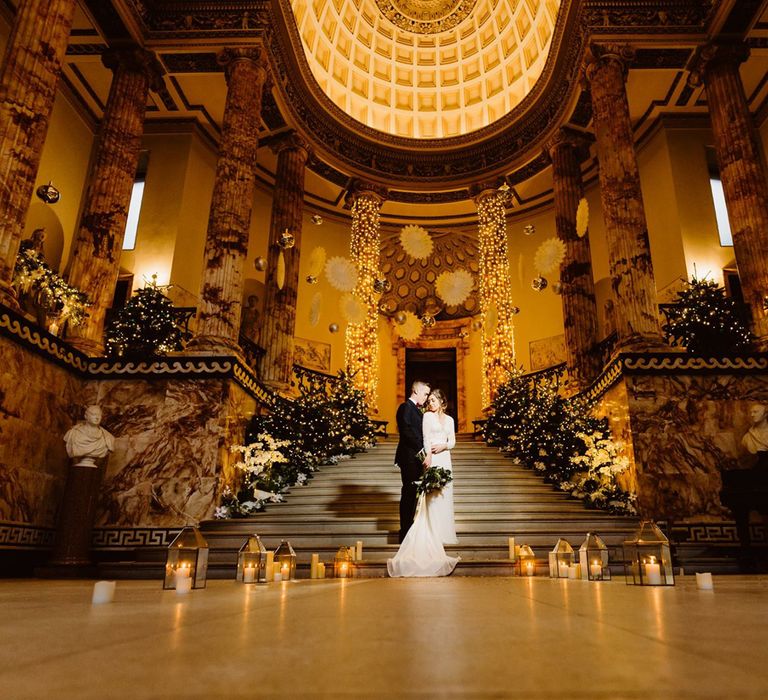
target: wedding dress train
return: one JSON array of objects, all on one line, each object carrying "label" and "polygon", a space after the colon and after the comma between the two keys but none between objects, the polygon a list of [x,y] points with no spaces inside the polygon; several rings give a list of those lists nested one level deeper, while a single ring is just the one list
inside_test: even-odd
[{"label": "wedding dress train", "polygon": [[[420,496],[414,521],[394,558],[387,561],[388,574],[392,577],[417,577],[446,576],[452,572],[459,560],[446,554],[442,544],[457,543],[453,501],[453,482],[449,482],[443,489]],[[424,447],[429,451],[433,445],[446,445],[446,450],[432,455],[432,465],[452,471],[450,451],[455,445],[455,434],[453,420],[450,416],[444,415],[441,422],[436,413],[430,412],[424,414],[423,424]]]}]

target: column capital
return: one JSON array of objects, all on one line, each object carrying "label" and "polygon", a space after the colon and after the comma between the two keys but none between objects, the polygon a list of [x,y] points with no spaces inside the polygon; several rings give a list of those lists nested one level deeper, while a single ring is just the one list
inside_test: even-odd
[{"label": "column capital", "polygon": [[228,83],[231,79],[232,72],[235,66],[242,62],[247,62],[253,65],[257,69],[259,82],[262,82],[267,90],[270,77],[269,64],[266,49],[261,46],[255,46],[251,47],[226,48],[219,52],[216,59],[218,64],[224,68],[225,76]]},{"label": "column capital", "polygon": [[697,48],[686,67],[689,71],[688,84],[692,87],[699,87],[705,84],[707,72],[718,65],[731,64],[735,70],[742,63],[746,61],[750,54],[749,46],[745,43],[740,41],[732,41],[730,42],[710,42]]},{"label": "column capital", "polygon": [[629,67],[636,55],[635,47],[625,44],[604,44],[590,43],[584,56],[582,68],[583,77],[587,85],[591,82],[598,71],[611,64],[616,64],[620,67],[625,80],[628,73]]},{"label": "column capital", "polygon": [[142,48],[136,45],[114,46],[108,50],[101,56],[103,65],[116,73],[121,69],[137,73],[143,73],[148,77],[150,89],[157,90],[162,87],[162,77],[166,72],[155,53]]},{"label": "column capital", "polygon": [[554,133],[545,143],[543,147],[543,154],[551,163],[554,153],[559,149],[567,148],[573,150],[579,163],[588,157],[590,145],[594,142],[594,136],[586,132],[567,126],[563,126]]},{"label": "column capital", "polygon": [[344,206],[345,209],[351,209],[359,198],[366,197],[370,197],[376,200],[380,207],[389,198],[389,190],[384,186],[362,180],[354,179],[348,188]]},{"label": "column capital", "polygon": [[266,145],[277,155],[286,150],[299,150],[304,151],[306,159],[313,155],[313,150],[308,140],[301,136],[298,132],[291,130],[275,136]]},{"label": "column capital", "polygon": [[495,180],[477,183],[470,185],[469,190],[470,197],[476,204],[480,201],[490,196],[500,196],[504,193],[500,188],[504,187],[505,181],[501,178]]}]

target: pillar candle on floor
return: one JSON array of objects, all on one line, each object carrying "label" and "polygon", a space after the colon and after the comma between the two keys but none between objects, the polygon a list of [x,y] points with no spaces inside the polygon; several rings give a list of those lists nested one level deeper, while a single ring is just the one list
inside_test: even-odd
[{"label": "pillar candle on floor", "polygon": [[600,564],[596,560],[590,564],[590,573],[593,579],[598,579],[602,577],[602,568]]},{"label": "pillar candle on floor", "polygon": [[357,541],[356,542],[356,555],[355,557],[357,561],[361,561],[363,557],[363,542],[359,540]]},{"label": "pillar candle on floor", "polygon": [[644,563],[644,570],[646,581],[649,585],[660,585],[661,583],[660,565],[655,562],[655,557],[650,557],[649,561]]},{"label": "pillar candle on floor", "polygon": [[508,539],[509,559],[514,562],[516,557],[515,544],[515,537],[509,537]]},{"label": "pillar candle on floor", "polygon": [[708,573],[695,573],[696,579],[697,588],[701,590],[713,590],[713,583],[712,574],[707,572]]},{"label": "pillar candle on floor", "polygon": [[319,554],[313,553],[311,555],[310,574],[310,578],[314,579],[318,578],[318,574]]},{"label": "pillar candle on floor", "polygon": [[95,583],[92,596],[92,605],[114,602],[113,601],[116,585],[116,581],[100,581]]},{"label": "pillar candle on floor", "polygon": [[176,579],[176,595],[184,595],[190,593],[192,589],[192,579],[188,577],[180,577]]},{"label": "pillar candle on floor", "polygon": [[319,562],[317,566],[317,570],[318,578],[323,579],[325,578],[325,564],[321,562]]},{"label": "pillar candle on floor", "polygon": [[253,583],[255,579],[255,566],[246,566],[243,570],[243,583]]}]

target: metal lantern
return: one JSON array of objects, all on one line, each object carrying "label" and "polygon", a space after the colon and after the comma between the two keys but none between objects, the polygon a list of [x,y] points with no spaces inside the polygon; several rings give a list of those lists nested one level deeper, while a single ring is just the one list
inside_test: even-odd
[{"label": "metal lantern", "polygon": [[569,569],[574,563],[574,551],[571,545],[565,539],[559,538],[554,548],[549,554],[549,576],[552,578],[569,578]]},{"label": "metal lantern", "polygon": [[269,572],[269,579],[266,566],[267,558],[267,551],[261,540],[257,534],[252,534],[248,538],[239,550],[236,580],[243,583],[267,583],[273,572]]},{"label": "metal lantern", "polygon": [[579,559],[581,567],[581,578],[586,580],[595,581],[601,581],[610,580],[609,556],[608,547],[599,535],[592,533],[587,533],[586,537],[579,549]]},{"label": "metal lantern", "polygon": [[296,577],[296,555],[289,541],[283,540],[274,552],[274,563],[278,565],[281,576],[283,581],[294,580]]},{"label": "metal lantern", "polygon": [[283,250],[291,248],[295,245],[295,238],[293,234],[286,228],[280,235],[278,240],[278,244]]},{"label": "metal lantern", "polygon": [[191,588],[204,588],[206,584],[209,547],[207,542],[197,528],[188,526],[183,528],[169,546],[167,552],[163,589],[175,589],[178,578],[192,578]]},{"label": "metal lantern", "polygon": [[519,552],[516,564],[519,576],[535,576],[536,565],[535,554],[531,547],[527,544],[521,546]]},{"label": "metal lantern", "polygon": [[351,578],[353,574],[354,560],[350,551],[350,548],[342,545],[334,557],[334,578]]},{"label": "metal lantern", "polygon": [[319,283],[318,282],[318,277],[314,275],[307,275],[306,278],[306,282],[311,285]]},{"label": "metal lantern", "polygon": [[638,530],[633,537],[623,543],[623,551],[625,563],[626,583],[632,585],[674,585],[674,578],[669,540],[653,521],[642,521]]}]

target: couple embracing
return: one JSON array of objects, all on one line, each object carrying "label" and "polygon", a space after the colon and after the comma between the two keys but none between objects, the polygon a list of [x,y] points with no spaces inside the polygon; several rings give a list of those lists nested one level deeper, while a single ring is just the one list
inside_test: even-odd
[{"label": "couple embracing", "polygon": [[[441,389],[430,390],[429,384],[417,380],[412,386],[410,397],[397,409],[397,422],[399,441],[394,461],[401,471],[402,485],[400,507],[400,548],[395,557],[387,562],[389,575],[393,577],[444,576],[451,574],[459,559],[446,555],[443,545],[457,543],[454,518],[453,485],[450,481],[440,489],[423,494],[417,498],[417,485],[428,467],[439,467],[450,472],[452,468],[450,451],[455,445],[455,432],[453,419],[445,413],[446,399]],[[422,415],[422,405],[426,409]]]}]

